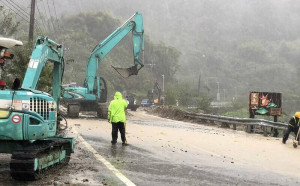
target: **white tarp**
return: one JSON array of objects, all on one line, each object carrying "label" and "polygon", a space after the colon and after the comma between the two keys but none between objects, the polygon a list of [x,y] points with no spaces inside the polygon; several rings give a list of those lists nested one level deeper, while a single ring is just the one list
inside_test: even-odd
[{"label": "white tarp", "polygon": [[20,41],[8,38],[4,38],[0,37],[0,46],[7,48],[10,48],[16,46],[21,46],[24,44]]}]

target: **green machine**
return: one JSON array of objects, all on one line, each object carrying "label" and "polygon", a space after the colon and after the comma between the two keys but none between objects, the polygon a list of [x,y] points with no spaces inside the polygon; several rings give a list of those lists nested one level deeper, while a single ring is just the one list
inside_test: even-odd
[{"label": "green machine", "polygon": [[[63,73],[63,47],[46,37],[38,37],[35,43],[25,76],[21,88],[19,79],[15,79],[13,85],[9,90],[6,86],[1,87],[0,94],[0,153],[11,153],[10,169],[11,175],[14,179],[25,180],[34,180],[38,178],[51,167],[60,166],[69,162],[70,156],[74,149],[74,145],[73,138],[64,138],[58,134],[61,119],[59,113],[59,101],[61,93],[61,81]],[[37,90],[37,85],[43,68],[47,62],[53,62],[53,72],[52,95]],[[5,62],[13,57],[13,55],[9,55],[7,51],[10,48],[17,45],[21,45],[20,41],[4,38],[0,38],[1,62],[1,70],[3,70]]]},{"label": "green machine", "polygon": [[100,63],[111,50],[128,34],[132,32],[134,62],[134,66],[127,68],[119,68],[113,67],[117,72],[124,77],[128,77],[132,75],[137,75],[139,70],[144,66],[141,59],[141,55],[144,50],[144,36],[143,19],[141,14],[137,12],[133,15],[124,23],[119,27],[104,40],[96,46],[90,55],[87,62],[85,82],[83,87],[75,86],[64,87],[64,97],[63,101],[66,103],[67,107],[68,117],[78,117],[80,111],[97,111],[98,117],[103,118],[107,118],[107,91],[106,82],[104,78],[96,76],[98,68]]}]

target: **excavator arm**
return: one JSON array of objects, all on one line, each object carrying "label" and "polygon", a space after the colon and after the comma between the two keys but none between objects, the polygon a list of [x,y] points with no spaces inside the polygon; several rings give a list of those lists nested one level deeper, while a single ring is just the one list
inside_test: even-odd
[{"label": "excavator arm", "polygon": [[22,87],[23,89],[27,89],[36,90],[37,85],[43,68],[48,61],[54,62],[53,77],[53,91],[53,95],[52,95],[57,104],[57,109],[59,106],[59,100],[61,92],[62,67],[63,65],[63,51],[62,46],[49,39],[46,37],[39,37],[36,41],[33,50],[28,66],[23,82]]},{"label": "excavator arm", "polygon": [[124,77],[128,77],[132,75],[137,75],[139,70],[144,66],[141,60],[141,54],[144,49],[144,36],[143,19],[141,13],[136,13],[128,19],[123,25],[119,27],[111,34],[104,40],[98,45],[95,47],[88,60],[86,71],[86,78],[85,83],[87,86],[88,92],[90,93],[93,91],[95,80],[96,75],[99,64],[110,51],[130,32],[132,31],[133,46],[134,62],[134,66],[129,68],[119,68],[113,67]]}]

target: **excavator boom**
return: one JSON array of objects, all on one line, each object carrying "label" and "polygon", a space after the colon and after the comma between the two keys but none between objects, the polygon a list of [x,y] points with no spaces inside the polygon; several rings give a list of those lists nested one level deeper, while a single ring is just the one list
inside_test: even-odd
[{"label": "excavator boom", "polygon": [[134,66],[127,68],[122,68],[114,67],[123,77],[127,77],[133,75],[137,75],[139,70],[144,66],[141,60],[141,54],[144,50],[144,36],[143,19],[141,13],[136,13],[128,19],[123,25],[119,27],[104,40],[100,44],[95,47],[88,60],[86,71],[86,81],[88,92],[93,92],[95,79],[99,64],[104,58],[121,40],[125,38],[126,35],[132,31],[133,48],[134,62]]}]

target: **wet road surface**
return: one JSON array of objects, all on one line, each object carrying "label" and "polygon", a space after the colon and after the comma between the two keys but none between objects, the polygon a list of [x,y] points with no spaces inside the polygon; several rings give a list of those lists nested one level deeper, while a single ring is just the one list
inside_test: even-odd
[{"label": "wet road surface", "polygon": [[264,137],[260,135],[245,133],[241,131],[236,131],[161,118],[140,112],[132,112],[127,124],[126,135],[130,146],[122,146],[119,138],[115,146],[111,145],[111,125],[106,120],[84,117],[77,119],[68,119],[70,130],[68,134],[76,138],[75,151],[69,165],[48,175],[41,180],[30,182],[20,182],[12,180],[9,175],[9,163],[10,155],[0,155],[0,185],[120,185],[126,185],[110,169],[97,159],[93,153],[79,140],[79,135],[70,131],[76,130],[83,138],[93,148],[105,159],[136,185],[300,185],[300,163],[298,159],[300,155],[300,149],[294,149],[290,139],[286,145],[280,144],[280,139]]},{"label": "wet road surface", "polygon": [[[125,175],[129,179],[137,185],[299,185],[299,172],[294,175],[287,175],[265,169],[263,163],[265,162],[258,162],[261,166],[254,167],[249,166],[240,159],[233,158],[224,153],[203,148],[197,143],[188,144],[189,140],[194,141],[205,141],[203,134],[214,135],[215,139],[225,136],[244,135],[249,135],[237,131],[233,131],[176,121],[161,119],[156,117],[148,116],[144,113],[140,115],[133,113],[135,115],[128,119],[127,134],[127,138],[130,144],[129,146],[122,146],[120,140],[118,144],[113,147],[110,143],[111,139],[110,134],[110,127],[108,122],[97,125],[98,121],[94,123],[89,119],[90,125],[86,126],[81,125],[79,130],[85,140],[90,144],[104,157]],[[186,134],[175,136],[170,131],[175,130],[174,134],[189,132]],[[194,136],[186,136],[190,132],[194,133],[199,138],[194,138]],[[281,145],[277,139],[276,141],[277,145]],[[209,145],[210,141],[208,140],[205,145]],[[261,136],[256,137],[261,139]]]}]

